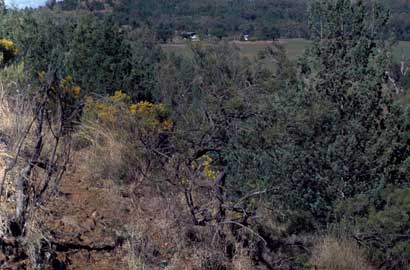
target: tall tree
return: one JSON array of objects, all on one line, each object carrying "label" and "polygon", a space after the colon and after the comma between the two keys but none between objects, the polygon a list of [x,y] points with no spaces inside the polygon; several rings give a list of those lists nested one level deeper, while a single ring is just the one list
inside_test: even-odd
[{"label": "tall tree", "polygon": [[100,20],[91,15],[88,15],[81,18],[78,24],[75,28],[66,60],[68,68],[67,72],[85,89],[88,91],[113,94],[115,91],[123,88],[124,79],[131,73],[132,66],[129,61],[131,57],[131,51],[130,47],[125,40],[124,33],[115,24],[111,19]]},{"label": "tall tree", "polygon": [[[325,1],[312,1],[310,8],[310,25],[313,43],[297,66],[297,77],[292,77],[292,67],[278,70],[282,75],[276,97],[272,99],[273,105],[252,122],[241,136],[241,141],[233,146],[230,158],[242,166],[235,166],[237,185],[244,186],[251,180],[260,179],[259,183],[274,191],[271,196],[276,206],[301,213],[309,220],[317,225],[324,224],[331,219],[334,203],[361,193],[373,192],[387,185],[407,182],[408,170],[404,169],[407,151],[396,151],[396,149],[405,149],[406,140],[396,140],[393,146],[390,141],[398,135],[396,117],[393,112],[391,94],[386,74],[390,66],[390,47],[385,35],[388,17],[381,6],[377,3],[369,7],[364,1],[337,0]],[[241,176],[248,175],[247,179],[242,179],[242,184],[238,182]]]}]

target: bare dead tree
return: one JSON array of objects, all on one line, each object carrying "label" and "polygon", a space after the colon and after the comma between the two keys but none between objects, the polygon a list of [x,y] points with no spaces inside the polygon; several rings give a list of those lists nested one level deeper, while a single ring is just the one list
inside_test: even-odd
[{"label": "bare dead tree", "polygon": [[387,77],[389,81],[392,85],[394,88],[396,96],[397,94],[398,96],[401,92],[401,89],[395,78],[391,76],[389,72],[387,71],[386,70],[385,74]]},{"label": "bare dead tree", "polygon": [[[47,80],[36,94],[33,118],[22,137],[17,150],[16,155],[7,170],[1,184],[0,191],[2,193],[4,181],[8,173],[17,168],[18,160],[23,161],[25,164],[15,178],[14,181],[16,189],[16,207],[14,215],[9,222],[10,232],[10,239],[15,239],[1,244],[12,244],[21,254],[16,256],[24,257],[29,253],[24,250],[27,233],[26,227],[34,211],[39,208],[50,198],[56,194],[58,190],[58,185],[66,170],[67,164],[70,158],[71,140],[71,133],[81,113],[83,104],[69,95],[61,86],[59,81],[54,74],[50,72]],[[34,144],[26,147],[25,155],[23,157],[21,149],[29,137],[33,138]],[[38,171],[34,180],[33,176],[34,171]]]},{"label": "bare dead tree", "polygon": [[[400,64],[399,75],[402,79],[403,78],[409,74],[410,70],[410,58],[403,56],[402,57],[399,64]],[[399,95],[402,91],[402,89],[398,80],[395,79],[390,73],[391,72],[386,71],[385,73],[389,81],[392,85],[395,91],[396,95]]]},{"label": "bare dead tree", "polygon": [[407,58],[407,59],[403,57],[401,61],[400,62],[400,71],[402,75],[402,76],[406,76],[410,71],[410,58]]}]

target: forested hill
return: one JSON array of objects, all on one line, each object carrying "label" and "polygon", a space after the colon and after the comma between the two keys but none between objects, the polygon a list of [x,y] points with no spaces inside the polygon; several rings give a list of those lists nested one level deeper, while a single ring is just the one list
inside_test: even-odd
[{"label": "forested hill", "polygon": [[269,39],[280,36],[285,37],[303,37],[307,36],[306,13],[306,0],[258,0],[254,1],[244,0],[128,0],[106,1],[84,0],[79,5],[77,0],[66,0],[62,3],[63,9],[85,8],[100,12],[113,11],[115,17],[119,22],[136,27],[144,23],[154,26],[162,36],[170,35],[177,31],[195,31],[201,34],[222,37],[237,35],[247,33],[258,39]]},{"label": "forested hill", "polygon": [[[83,8],[103,13],[112,12],[116,20],[122,24],[137,27],[143,24],[149,24],[155,28],[160,38],[165,41],[173,36],[176,31],[194,31],[200,34],[218,37],[239,36],[246,33],[253,39],[291,38],[308,37],[307,12],[306,12],[309,0],[79,0],[64,0],[61,4],[63,9],[68,10]],[[410,0],[387,0],[382,2],[392,11],[391,22],[394,30],[399,40],[410,40]]]}]

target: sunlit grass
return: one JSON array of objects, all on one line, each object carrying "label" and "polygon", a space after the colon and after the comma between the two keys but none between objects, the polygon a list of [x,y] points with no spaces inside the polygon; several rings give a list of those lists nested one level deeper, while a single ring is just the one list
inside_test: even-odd
[{"label": "sunlit grass", "polygon": [[[235,46],[239,49],[242,56],[251,59],[255,58],[259,52],[272,44],[272,41],[261,41],[247,42],[233,41],[229,43],[236,45]],[[301,55],[306,47],[310,45],[310,41],[303,39],[281,39],[279,42],[284,46],[290,59],[295,59]],[[161,45],[165,52],[174,53],[178,55],[190,55],[188,42],[180,42],[175,43]],[[403,57],[410,57],[410,41],[401,41],[394,49],[394,54],[397,60]],[[205,41],[200,43],[201,45],[208,46],[212,46],[212,43]]]}]

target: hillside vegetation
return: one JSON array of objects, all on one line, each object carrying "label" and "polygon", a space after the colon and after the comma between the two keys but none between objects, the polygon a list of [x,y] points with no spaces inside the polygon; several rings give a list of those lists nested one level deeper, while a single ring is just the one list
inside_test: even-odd
[{"label": "hillside vegetation", "polygon": [[[241,38],[243,34],[248,34],[254,40],[270,40],[274,38],[303,38],[310,37],[308,22],[308,12],[309,0],[196,0],[119,0],[115,1],[97,0],[65,0],[61,5],[64,10],[86,9],[99,13],[107,14],[112,13],[115,20],[121,24],[136,27],[146,24],[153,26],[160,40],[165,42],[173,37],[176,31],[195,31],[204,38],[210,36],[219,38],[228,37]],[[410,0],[385,0],[382,4],[389,9],[391,13],[392,31],[398,40],[410,40]]]},{"label": "hillside vegetation", "polygon": [[[117,20],[126,16],[116,10],[122,2],[112,2],[112,11],[106,6],[98,11],[71,7],[68,1],[42,9],[0,10],[0,179],[0,269],[11,270],[73,269],[78,270],[140,270],[144,269],[189,270],[317,270],[408,270],[410,263],[410,118],[410,58],[404,54],[398,58],[393,49],[397,44],[392,37],[391,15],[378,1],[312,0],[307,11],[309,44],[300,55],[289,57],[284,40],[267,43],[255,56],[247,54],[244,42],[190,42],[184,47],[185,53],[166,52],[154,25],[142,23],[128,28]],[[224,5],[241,5],[240,1],[214,1],[220,6],[214,13],[224,11]],[[168,12],[178,18],[173,2],[157,1],[169,7]],[[151,12],[161,14],[164,7],[152,1]],[[148,5],[151,1],[131,2]],[[263,2],[250,2],[257,6]]]}]

